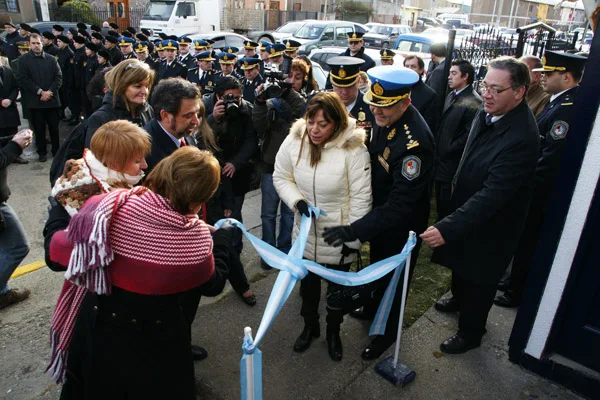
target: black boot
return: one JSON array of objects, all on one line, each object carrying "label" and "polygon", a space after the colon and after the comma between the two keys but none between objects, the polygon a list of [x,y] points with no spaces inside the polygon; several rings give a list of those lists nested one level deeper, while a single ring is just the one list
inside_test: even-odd
[{"label": "black boot", "polygon": [[320,335],[320,328],[319,323],[310,325],[306,324],[302,332],[295,342],[294,347],[294,352],[303,352],[307,350],[310,346],[313,338],[318,338]]},{"label": "black boot", "polygon": [[328,351],[330,356],[332,360],[337,361],[341,361],[343,353],[343,349],[339,332],[340,332],[340,328],[338,324],[336,327],[330,327],[328,324],[327,331],[327,335],[326,335],[328,346]]}]

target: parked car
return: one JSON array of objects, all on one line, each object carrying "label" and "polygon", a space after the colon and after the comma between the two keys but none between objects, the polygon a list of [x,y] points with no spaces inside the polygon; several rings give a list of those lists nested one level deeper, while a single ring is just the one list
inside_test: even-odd
[{"label": "parked car", "polygon": [[[314,64],[319,64],[326,73],[327,75],[331,69],[326,61],[330,58],[338,56],[346,50],[346,47],[332,47],[317,48],[311,51],[309,58]],[[377,66],[381,65],[380,50],[366,48],[364,53],[372,58]],[[394,61],[395,65],[403,65],[404,59],[401,55],[396,54]]]},{"label": "parked car", "polygon": [[319,89],[324,89],[326,85],[328,73],[324,71],[321,65],[313,61],[312,66],[312,70],[314,79],[315,79],[319,86]]},{"label": "parked car", "polygon": [[426,70],[431,59],[430,48],[434,43],[440,43],[447,44],[447,37],[421,34],[406,34],[404,35],[400,35],[393,47],[397,54],[401,55],[403,57],[410,55],[416,55],[422,58],[425,63],[425,70]]},{"label": "parked car", "polygon": [[285,39],[290,37],[301,27],[306,23],[316,21],[314,20],[304,20],[300,21],[289,21],[279,27],[273,31],[251,31],[247,33],[248,38],[252,40],[257,42],[260,40],[266,40],[273,43],[276,42],[281,42]]},{"label": "parked car", "polygon": [[[33,28],[38,29],[41,33],[48,32],[52,32],[52,26],[56,24],[63,26],[67,30],[72,27],[77,29],[77,22],[51,21],[42,21],[40,22],[28,22],[27,24]],[[3,39],[6,35],[6,33],[4,30],[0,35]],[[89,27],[89,23],[88,26]]]},{"label": "parked car", "polygon": [[365,25],[370,29],[363,37],[364,43],[366,47],[387,48],[389,45],[394,43],[397,37],[401,34],[412,33],[411,28],[407,25],[373,23],[369,23]]},{"label": "parked car", "polygon": [[208,33],[194,34],[188,36],[193,40],[196,39],[201,39],[205,40],[208,39],[214,41],[213,46],[216,49],[220,49],[227,46],[232,46],[236,47],[240,50],[238,54],[243,54],[244,43],[250,40],[246,37],[232,32],[212,32]]},{"label": "parked car", "polygon": [[436,27],[440,26],[440,24],[437,20],[433,18],[423,17],[418,17],[416,23],[416,28],[418,31],[422,31],[428,28]]},{"label": "parked car", "polygon": [[299,54],[308,54],[315,48],[327,46],[347,46],[347,33],[358,32],[366,33],[369,29],[359,23],[344,21],[313,21],[305,24],[293,34],[293,38],[302,44],[299,49]]}]

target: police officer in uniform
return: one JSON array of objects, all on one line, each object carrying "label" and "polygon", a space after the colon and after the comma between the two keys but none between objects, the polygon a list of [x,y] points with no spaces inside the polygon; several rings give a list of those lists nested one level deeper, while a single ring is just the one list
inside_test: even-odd
[{"label": "police officer in uniform", "polygon": [[44,45],[43,46],[43,51],[53,56],[56,56],[58,52],[58,48],[54,43],[55,39],[55,35],[50,32],[47,31],[42,33],[43,41]]},{"label": "police officer in uniform", "polygon": [[334,92],[339,96],[346,107],[349,115],[357,121],[357,125],[365,129],[367,136],[367,145],[371,136],[372,129],[375,124],[375,120],[368,105],[363,101],[363,96],[358,87],[358,81],[360,68],[364,61],[356,58],[343,56],[329,58],[327,62],[331,69],[329,77],[332,83]]},{"label": "police officer in uniform", "polygon": [[233,76],[237,78],[237,79],[241,79],[240,75],[239,75],[234,71],[234,67],[237,61],[237,54],[239,49],[235,47],[224,47],[221,53],[218,54],[218,58],[220,66],[220,76]]},{"label": "police officer in uniform", "polygon": [[200,39],[196,39],[192,42],[194,49],[194,55],[197,55],[208,50],[209,44],[204,40]]},{"label": "police officer in uniform", "polygon": [[259,65],[260,70],[260,74],[263,78],[265,70],[264,72],[265,63],[269,63],[269,55],[267,51],[266,50],[267,46],[271,43],[265,40],[260,40],[258,49],[259,51],[259,57],[261,60],[260,67]]},{"label": "police officer in uniform", "polygon": [[175,77],[187,78],[187,67],[179,62],[177,59],[178,44],[175,40],[169,39],[162,41],[162,47],[166,55],[166,60],[159,65],[158,74],[158,80],[160,80]]},{"label": "police officer in uniform", "polygon": [[145,41],[137,42],[134,49],[137,59],[149,65],[154,71],[158,71],[158,63],[149,56],[149,49],[148,45],[149,43]]},{"label": "police officer in uniform", "polygon": [[84,37],[80,36],[75,36],[73,40],[73,44],[75,47],[73,58],[73,84],[71,92],[71,101],[69,105],[72,115],[71,119],[68,123],[69,126],[77,125],[80,121],[80,116],[83,105],[83,97],[85,89],[85,69],[87,58],[85,51],[85,45],[86,41]]},{"label": "police officer in uniform", "polygon": [[241,60],[241,69],[244,73],[244,77],[241,81],[243,88],[242,95],[243,99],[253,104],[256,96],[256,89],[264,82],[260,73],[259,65],[261,60],[253,57],[243,57]]},{"label": "police officer in uniform", "polygon": [[133,45],[135,41],[132,37],[122,36],[118,38],[118,43],[120,50],[123,55],[123,60],[131,59],[133,58],[137,58],[134,51],[133,50]]},{"label": "police officer in uniform", "polygon": [[394,57],[396,54],[392,50],[386,49],[385,49],[380,50],[381,65],[394,65]]},{"label": "police officer in uniform", "polygon": [[190,48],[193,40],[186,36],[180,36],[178,39],[179,50],[179,54],[178,61],[186,67],[188,71],[196,66],[196,60],[190,52]]},{"label": "police officer in uniform", "polygon": [[495,304],[504,307],[517,307],[523,294],[530,264],[533,258],[544,219],[549,203],[549,199],[559,167],[565,144],[565,139],[573,122],[572,115],[579,85],[587,58],[572,54],[546,51],[542,61],[543,67],[531,71],[544,73],[540,82],[545,92],[551,95],[550,100],[536,119],[541,139],[541,155],[538,160],[534,182],[534,189],[527,217],[527,221],[516,252],[513,261],[510,279],[504,295],[499,296],[494,299]]},{"label": "police officer in uniform", "polygon": [[69,46],[70,40],[66,36],[61,34],[56,37],[57,47],[58,47],[57,60],[61,69],[63,77],[63,82],[59,90],[60,101],[61,105],[61,111],[60,113],[61,119],[65,120],[65,108],[67,107],[71,108],[71,92],[73,88],[74,81],[73,72],[74,65],[73,60],[74,53]]},{"label": "police officer in uniform", "polygon": [[212,56],[212,51],[208,50],[195,55],[197,61],[197,65],[194,69],[188,70],[187,80],[199,86],[201,91],[202,96],[214,93],[215,86],[218,73],[216,73],[212,70],[212,66],[214,59]]},{"label": "police officer in uniform", "polygon": [[301,45],[301,43],[295,40],[291,39],[287,39],[283,41],[283,43],[286,47],[285,52],[285,54],[291,58],[295,58],[298,56],[298,52]]},{"label": "police officer in uniform", "polygon": [[369,56],[365,54],[364,42],[363,39],[364,33],[360,32],[352,32],[348,34],[348,49],[343,53],[339,56],[347,56],[356,57],[364,60],[365,62],[361,66],[361,71],[367,71],[376,65],[373,59]]},{"label": "police officer in uniform", "polygon": [[[410,103],[410,88],[419,78],[415,72],[403,67],[392,68],[381,66],[368,70],[371,86],[363,100],[371,107],[376,122],[369,148],[371,157],[373,200],[373,209],[364,217],[350,225],[327,228],[323,236],[328,244],[335,246],[358,239],[362,242],[370,241],[370,259],[372,263],[400,253],[409,235],[409,231],[422,232],[428,226],[430,186],[434,162],[434,141],[433,136],[423,118]],[[395,341],[403,288],[400,282],[395,295],[384,335],[376,336],[362,353],[362,358],[369,361],[377,358]],[[368,307],[376,309],[391,277],[391,273],[376,282],[375,302]],[[413,251],[411,271],[416,263],[420,245],[420,240]]]},{"label": "police officer in uniform", "polygon": [[115,66],[123,60],[123,55],[117,46],[118,42],[118,38],[108,34],[105,38],[105,47],[108,52],[110,57],[109,61],[111,65]]}]

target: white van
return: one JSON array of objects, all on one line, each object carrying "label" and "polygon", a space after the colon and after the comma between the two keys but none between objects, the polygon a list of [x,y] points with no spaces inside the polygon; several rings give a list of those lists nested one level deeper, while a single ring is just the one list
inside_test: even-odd
[{"label": "white van", "polygon": [[178,36],[196,33],[201,33],[220,30],[220,0],[150,0],[146,10],[140,22],[140,28],[151,29],[153,33],[151,39],[157,38],[159,33]]}]

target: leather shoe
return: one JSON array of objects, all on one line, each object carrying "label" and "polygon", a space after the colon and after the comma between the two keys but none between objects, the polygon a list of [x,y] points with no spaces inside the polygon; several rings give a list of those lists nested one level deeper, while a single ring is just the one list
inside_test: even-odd
[{"label": "leather shoe", "polygon": [[470,340],[459,334],[457,334],[445,340],[440,346],[440,350],[445,353],[450,354],[461,354],[475,348],[480,347],[481,343],[481,340]]},{"label": "leather shoe", "polygon": [[39,162],[46,162],[47,160],[47,156],[45,155],[40,155],[39,158]]},{"label": "leather shoe", "polygon": [[24,159],[20,156],[14,159],[13,159],[12,163],[19,164],[28,164],[29,162],[29,161]]},{"label": "leather shoe", "polygon": [[435,309],[441,312],[457,312],[460,310],[460,306],[457,300],[453,297],[449,298],[447,298],[438,300],[435,304],[434,307]]},{"label": "leather shoe", "polygon": [[355,318],[361,320],[369,320],[367,321],[373,320],[375,315],[369,312],[366,312],[364,307],[362,307],[357,309],[350,312],[350,315]]},{"label": "leather shoe", "polygon": [[520,303],[520,299],[513,295],[511,291],[507,290],[503,295],[498,296],[494,299],[494,303],[499,306],[507,308],[513,308],[518,307]]},{"label": "leather shoe", "polygon": [[341,361],[343,353],[343,349],[339,332],[327,331],[327,338],[328,350],[330,358],[334,361]]},{"label": "leather shoe", "polygon": [[507,277],[507,279],[500,281],[497,285],[497,290],[501,291],[505,291],[509,288],[510,284],[510,281]]},{"label": "leather shoe", "polygon": [[195,361],[200,361],[206,359],[208,355],[207,351],[203,348],[199,346],[193,345],[191,347],[192,356]]},{"label": "leather shoe", "polygon": [[370,343],[363,351],[361,355],[363,360],[373,360],[378,358],[390,347],[393,342],[383,336],[379,335],[374,338]]},{"label": "leather shoe", "polygon": [[256,298],[254,294],[249,295],[251,296],[244,297],[243,294],[239,293],[237,294],[240,296],[244,303],[250,306],[254,306],[256,303]]},{"label": "leather shoe", "polygon": [[313,338],[318,338],[320,335],[320,328],[318,324],[316,326],[306,325],[300,335],[297,339],[294,345],[294,351],[299,353],[307,350],[310,346]]}]

